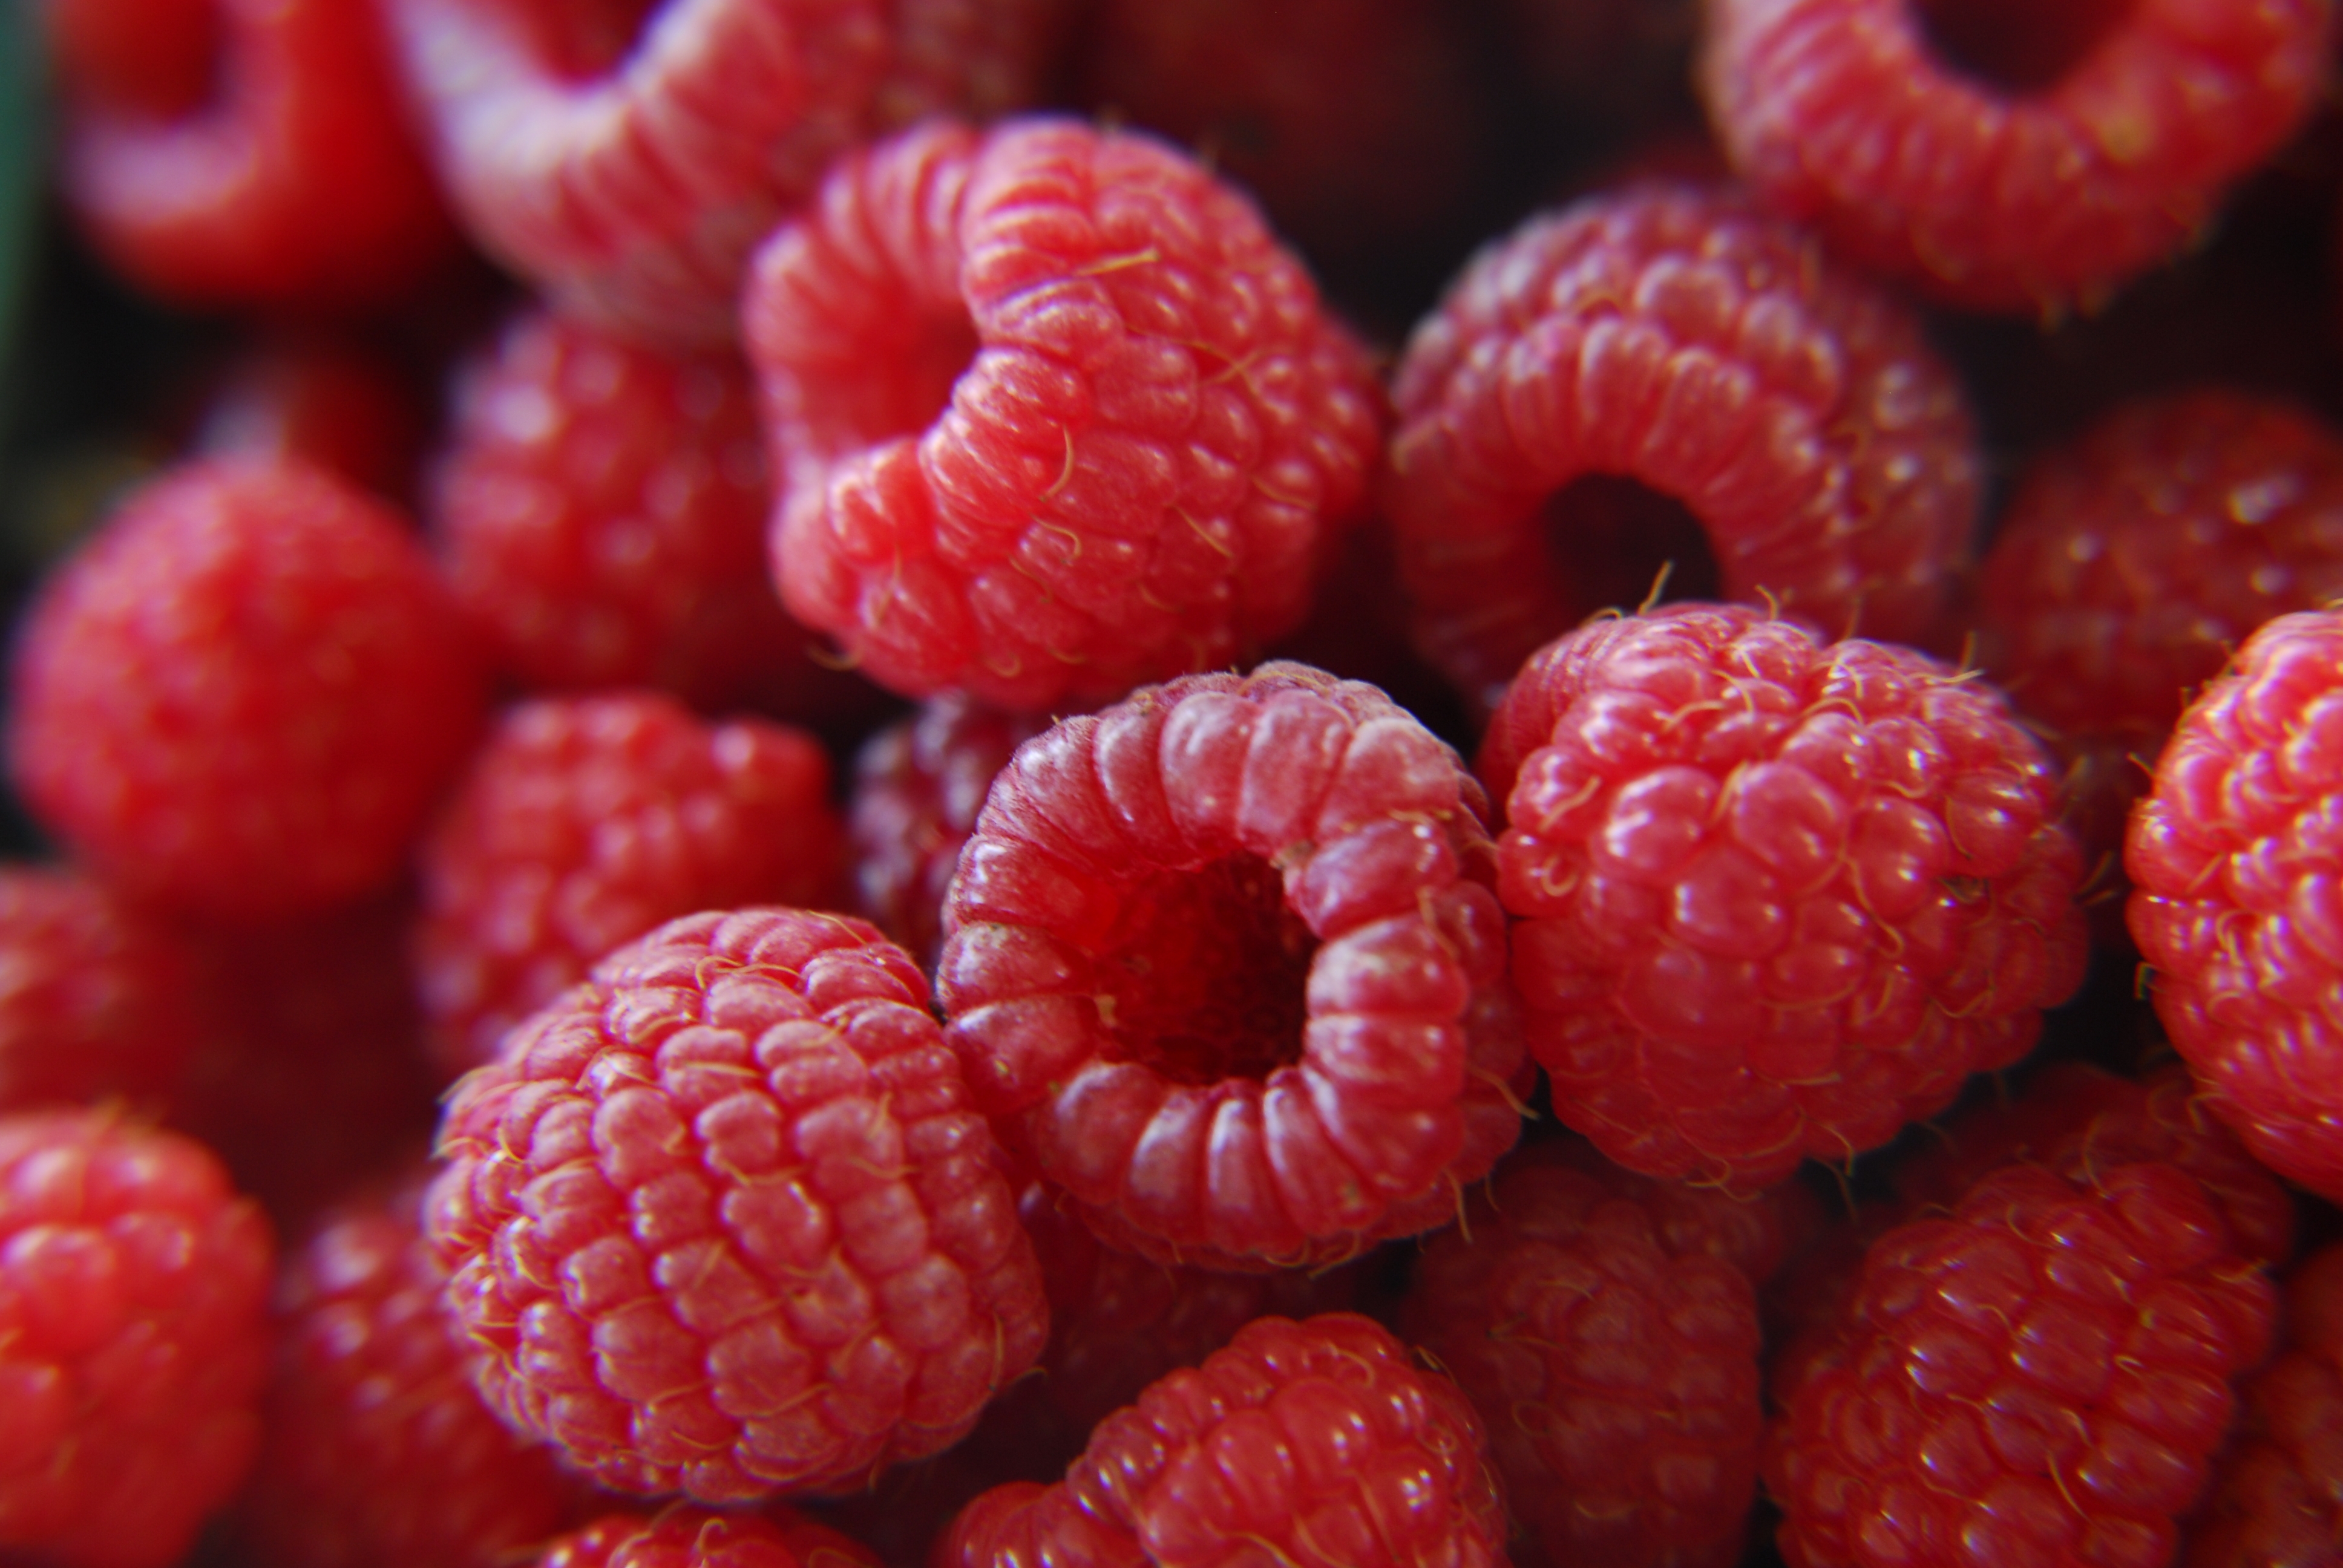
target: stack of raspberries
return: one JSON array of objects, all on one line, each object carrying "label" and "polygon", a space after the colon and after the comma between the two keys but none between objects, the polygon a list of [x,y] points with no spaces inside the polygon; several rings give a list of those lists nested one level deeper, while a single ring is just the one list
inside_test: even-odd
[{"label": "stack of raspberries", "polygon": [[35,0],[55,228],[9,378],[107,383],[87,408],[7,431],[0,501],[25,577],[0,724],[24,849],[0,873],[0,1564],[84,1568],[2332,1568],[2343,1558],[2343,341],[2337,0]]}]

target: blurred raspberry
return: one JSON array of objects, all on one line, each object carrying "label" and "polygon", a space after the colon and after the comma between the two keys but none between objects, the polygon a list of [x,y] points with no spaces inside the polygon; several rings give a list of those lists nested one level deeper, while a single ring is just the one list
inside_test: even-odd
[{"label": "blurred raspberry", "polygon": [[200,456],[307,461],[395,503],[410,504],[429,417],[424,400],[403,367],[354,337],[289,333],[259,338],[235,356],[206,401],[191,445]]}]

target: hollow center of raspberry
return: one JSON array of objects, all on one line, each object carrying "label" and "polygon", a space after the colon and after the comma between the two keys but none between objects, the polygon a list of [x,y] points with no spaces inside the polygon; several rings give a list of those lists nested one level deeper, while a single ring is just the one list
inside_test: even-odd
[{"label": "hollow center of raspberry", "polygon": [[1681,502],[1629,477],[1593,474],[1580,478],[1548,498],[1543,512],[1545,535],[1581,615],[1614,608],[1631,610],[1644,603],[1722,598],[1723,575],[1697,518]]},{"label": "hollow center of raspberry", "polygon": [[1103,982],[1100,1008],[1111,1038],[1107,1053],[1117,1060],[1145,1063],[1175,1081],[1202,1086],[1233,1078],[1259,1079],[1301,1057],[1307,974],[1318,940],[1285,904],[1282,877],[1265,860],[1242,851],[1197,870],[1157,873],[1135,890],[1098,966]]},{"label": "hollow center of raspberry", "polygon": [[2006,92],[2023,93],[2047,88],[2071,71],[2106,35],[2123,25],[2137,0],[1920,0],[1918,11],[1929,42],[1946,64],[1965,75]]},{"label": "hollow center of raspberry", "polygon": [[557,5],[540,2],[534,7],[530,17],[544,63],[557,75],[570,81],[583,82],[610,75],[637,49],[647,21],[662,0],[560,0]]}]

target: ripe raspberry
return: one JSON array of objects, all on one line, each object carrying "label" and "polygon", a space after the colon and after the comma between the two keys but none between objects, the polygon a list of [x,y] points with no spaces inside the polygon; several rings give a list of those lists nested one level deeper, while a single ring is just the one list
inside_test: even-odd
[{"label": "ripe raspberry", "polygon": [[649,1494],[680,1490],[700,1502],[743,1502],[792,1490],[848,1489],[889,1464],[943,1449],[970,1429],[986,1400],[1031,1364],[1047,1332],[1041,1280],[995,1146],[929,1012],[927,986],[910,959],[858,920],[764,909],[679,920],[612,955],[453,1091],[439,1140],[447,1164],[427,1206],[427,1227],[451,1277],[447,1299],[481,1354],[475,1374],[489,1404],[519,1431],[550,1439],[604,1485]]},{"label": "ripe raspberry", "polygon": [[2037,1038],[2041,1010],[2080,983],[2087,940],[2072,898],[2081,869],[2078,849],[2056,816],[2055,783],[2041,750],[1992,692],[1914,650],[1855,639],[1825,646],[1804,628],[1742,607],[1689,605],[1594,623],[1543,649],[1515,681],[1483,744],[1480,771],[1511,819],[1500,845],[1500,893],[1513,916],[1513,970],[1528,1013],[1528,1046],[1553,1079],[1556,1115],[1631,1170],[1755,1186],[1782,1179],[1805,1156],[1841,1160],[1948,1102],[1970,1072],[2013,1063]]},{"label": "ripe raspberry", "polygon": [[774,1507],[763,1515],[724,1514],[678,1504],[649,1518],[611,1514],[555,1542],[538,1561],[536,1568],[882,1568],[879,1557],[850,1539],[786,1507]]},{"label": "ripe raspberry", "polygon": [[185,1553],[206,1515],[226,1501],[244,1477],[261,1432],[256,1403],[266,1358],[266,1299],[272,1260],[268,1227],[255,1205],[235,1195],[217,1162],[197,1143],[98,1112],[57,1111],[0,1117],[0,1554],[71,1568],[167,1568]]},{"label": "ripe raspberry", "polygon": [[1413,1367],[1405,1348],[1370,1319],[1341,1312],[1305,1320],[1258,1319],[1198,1368],[1173,1372],[1102,1423],[1061,1483],[1001,1488],[971,1504],[934,1554],[935,1568],[1011,1568],[1011,1564],[1074,1563],[1172,1568],[1257,1560],[1303,1568],[1387,1568],[1430,1563],[1480,1568],[1504,1563],[1504,1515],[1481,1423],[1453,1382]]},{"label": "ripe raspberry", "polygon": [[503,1568],[583,1515],[586,1488],[559,1471],[549,1450],[515,1437],[483,1404],[467,1375],[468,1342],[440,1302],[446,1277],[421,1233],[419,1206],[426,1174],[419,1167],[391,1185],[345,1201],[328,1214],[285,1266],[277,1292],[279,1344],[266,1408],[266,1432],[256,1473],[240,1509],[253,1547],[265,1568]]},{"label": "ripe raspberry", "polygon": [[2157,764],[2153,789],[2132,819],[2125,865],[2134,883],[2127,920],[2143,955],[2157,969],[2154,1008],[2217,1113],[2237,1130],[2252,1153],[2277,1171],[2331,1199],[2343,1199],[2343,1043],[2326,1001],[2343,963],[2343,825],[2337,809],[2343,798],[2343,611],[2294,613],[2268,622],[2242,646],[2231,668],[2187,711]]},{"label": "ripe raspberry", "polygon": [[[1642,601],[1668,553],[1705,572],[1698,542],[1652,517],[1654,496],[1682,504],[1713,553],[1717,584],[1690,581],[1693,593],[1773,602],[1829,629],[1909,640],[1931,623],[1969,546],[1979,495],[1976,437],[1958,383],[1927,347],[1916,313],[1874,284],[1822,258],[1814,239],[1724,190],[1652,184],[1592,198],[1534,220],[1479,255],[1413,337],[1393,381],[1398,422],[1384,485],[1421,648],[1470,699],[1492,707],[1525,657],[1599,608]],[[1604,515],[1626,504],[1624,526]]]},{"label": "ripe raspberry", "polygon": [[1111,1242],[1167,1260],[1236,1270],[1323,1263],[1451,1219],[1460,1186],[1483,1174],[1520,1132],[1511,1081],[1523,1066],[1477,784],[1452,751],[1378,691],[1299,665],[1270,664],[1250,676],[1187,676],[1029,740],[995,782],[950,894],[938,992],[975,1095]]},{"label": "ripe raspberry", "polygon": [[1739,1559],[1754,1497],[1760,1429],[1760,1330],[1753,1278],[1734,1257],[1684,1241],[1735,1242],[1743,1225],[1718,1234],[1694,1224],[1671,1236],[1665,1205],[1748,1209],[1764,1228],[1760,1206],[1620,1174],[1610,1181],[1532,1151],[1470,1204],[1464,1224],[1438,1235],[1425,1249],[1401,1313],[1402,1332],[1439,1360],[1482,1413],[1513,1514],[1547,1562],[1634,1568],[1727,1568]]},{"label": "ripe raspberry", "polygon": [[300,459],[328,469],[364,488],[403,505],[411,501],[429,416],[418,388],[397,363],[357,338],[310,334],[264,337],[236,355],[210,393],[189,447],[205,457],[239,456],[274,460]]},{"label": "ripe raspberry", "polygon": [[66,0],[33,8],[35,16],[56,18],[65,115],[59,175],[68,204],[106,260],[147,292],[184,306],[349,308],[399,298],[455,253],[455,236],[408,126],[371,8],[340,0],[219,0],[169,7],[110,0]]},{"label": "ripe raspberry", "polygon": [[1114,700],[1141,682],[1238,661],[1301,622],[1334,535],[1361,506],[1378,437],[1379,394],[1362,350],[1322,310],[1308,276],[1236,191],[1152,137],[1031,119],[983,135],[950,125],[929,126],[840,163],[813,213],[769,239],[752,266],[743,324],[785,480],[770,538],[773,568],[791,613],[838,638],[866,675],[914,697],[954,688],[1009,710]]},{"label": "ripe raspberry", "polygon": [[2335,1562],[2343,1538],[2343,1245],[2331,1245],[2305,1262],[2286,1284],[2281,1353],[2240,1389],[2242,1408],[2237,1438],[2216,1467],[2209,1499],[2189,1526],[2183,1561],[2187,1568],[2301,1568]]},{"label": "ripe raspberry", "polygon": [[8,740],[13,774],[33,812],[112,882],[198,914],[255,920],[318,908],[380,890],[393,879],[433,799],[478,735],[483,701],[481,673],[458,614],[399,517],[338,477],[300,464],[225,459],[185,464],[132,495],[90,546],[45,584],[16,648]]},{"label": "ripe raspberry", "polygon": [[408,79],[429,120],[439,169],[474,238],[566,309],[618,333],[678,345],[719,345],[733,337],[742,265],[758,240],[810,199],[829,162],[853,146],[935,114],[997,115],[1029,102],[1051,45],[1057,0],[661,0],[656,4],[562,5],[540,0],[391,0],[386,8]]},{"label": "ripe raspberry", "polygon": [[844,705],[860,682],[815,666],[805,652],[813,637],[783,612],[764,564],[764,521],[769,489],[750,382],[736,357],[670,357],[538,309],[514,318],[497,345],[458,385],[452,437],[436,470],[427,518],[458,598],[484,630],[502,666],[534,689],[656,686],[709,711],[747,700],[813,716]]},{"label": "ripe raspberry", "polygon": [[830,901],[842,850],[842,829],[827,799],[830,765],[820,743],[803,731],[756,719],[704,724],[670,699],[644,692],[529,701],[508,711],[427,837],[420,853],[421,905],[415,929],[416,967],[432,1053],[448,1076],[492,1059],[505,1032],[579,980],[605,953],[668,920],[701,910],[762,901],[817,906]]},{"label": "ripe raspberry", "polygon": [[1042,717],[1005,715],[949,693],[872,738],[858,755],[848,823],[861,912],[930,968],[943,942],[943,903],[963,844],[974,828],[991,782],[1021,744],[1050,727]]},{"label": "ripe raspberry", "polygon": [[1835,1342],[1808,1360],[1766,1437],[1763,1478],[1785,1514],[1777,1539],[1792,1568],[1882,1563],[2102,1563],[2152,1568],[2172,1560],[2176,1521],[2196,1504],[2235,1407],[2229,1381],[2259,1362],[2268,1347],[2276,1297],[2266,1274],[2235,1252],[2218,1211],[2194,1179],[2168,1165],[2141,1161],[2097,1171],[2096,1181],[2018,1164],[1981,1180],[1949,1214],[1897,1226],[1871,1247]]},{"label": "ripe raspberry", "polygon": [[2329,0],[2208,6],[2180,0],[2040,6],[1916,4],[1909,0],[1721,0],[1708,8],[1699,74],[1713,125],[1739,171],[1775,207],[1817,226],[1835,246],[1864,266],[1910,279],[1939,299],[1975,309],[2045,312],[2096,305],[2133,276],[2176,252],[2209,220],[2229,182],[2260,164],[2308,115],[2326,72],[2334,13]]}]

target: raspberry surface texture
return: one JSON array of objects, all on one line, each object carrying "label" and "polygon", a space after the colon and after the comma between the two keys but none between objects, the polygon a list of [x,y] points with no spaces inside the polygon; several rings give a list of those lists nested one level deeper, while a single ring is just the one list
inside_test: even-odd
[{"label": "raspberry surface texture", "polygon": [[673,1506],[651,1517],[612,1514],[555,1542],[537,1563],[537,1568],[882,1568],[879,1557],[848,1537],[783,1506],[760,1514],[718,1513],[689,1506]]},{"label": "raspberry surface texture", "polygon": [[103,1112],[58,1111],[0,1117],[0,1555],[70,1568],[169,1568],[187,1549],[206,1516],[227,1502],[244,1478],[261,1434],[258,1402],[267,1353],[266,1297],[273,1260],[269,1229],[256,1205],[236,1194],[220,1165],[200,1144]]},{"label": "raspberry surface texture", "polygon": [[[1961,386],[1926,344],[1916,312],[1876,284],[1824,257],[1814,237],[1719,186],[1636,186],[1539,216],[1483,249],[1412,336],[1393,381],[1396,422],[1383,484],[1420,648],[1470,699],[1491,708],[1523,659],[1594,610],[1644,602],[1662,562],[1672,560],[1695,596],[1771,602],[1834,633],[1916,639],[1941,610],[1951,574],[1966,559],[1979,499],[1976,440]],[[1677,503],[1697,528],[1653,524],[1651,500]]]},{"label": "raspberry surface texture", "polygon": [[860,920],[795,910],[756,910],[679,920],[612,955],[454,1091],[440,1131],[445,1167],[427,1204],[427,1228],[450,1278],[447,1300],[480,1354],[475,1375],[488,1403],[519,1430],[558,1442],[570,1462],[614,1490],[738,1503],[794,1491],[854,1489],[888,1464],[940,1451],[968,1432],[988,1400],[1031,1364],[1047,1332],[1047,1303],[999,1151],[928,1009],[928,987],[910,959]]},{"label": "raspberry surface texture", "polygon": [[1592,623],[1546,647],[1523,668],[1484,739],[1479,768],[1493,797],[1508,800],[1499,865],[1530,1049],[1554,1081],[1555,1114],[1631,1170],[1752,1187],[1784,1178],[1805,1156],[1842,1161],[1947,1103],[1970,1072],[2014,1063],[2039,1036],[2042,1011],[2079,985],[2087,940],[2073,896],[2082,869],[2044,751],[1988,689],[1915,650],[1857,639],[1825,644],[1801,627],[1743,607],[1688,605]]},{"label": "raspberry surface texture", "polygon": [[433,1054],[448,1075],[490,1060],[505,1032],[583,977],[604,954],[667,920],[703,910],[759,902],[820,907],[833,901],[842,849],[842,827],[827,799],[830,766],[822,746],[805,731],[758,719],[702,722],[671,699],[639,691],[527,701],[506,713],[422,844],[414,960]]},{"label": "raspberry surface texture", "polygon": [[2177,1521],[2197,1505],[2237,1404],[2230,1382],[2261,1362],[2269,1346],[2277,1297],[2265,1272],[2239,1257],[2217,1210],[2197,1181],[2176,1168],[2150,1161],[2107,1165],[2079,1180],[2021,1163],[1982,1179],[1951,1211],[1894,1228],[1870,1247],[1835,1340],[1803,1363],[1767,1435],[1763,1475],[1784,1514],[1777,1543],[1792,1568],[1898,1561],[1919,1564],[1989,1562],[2018,1568],[2082,1562],[2152,1568],[2174,1560]]},{"label": "raspberry surface texture", "polygon": [[754,260],[742,312],[783,487],[770,533],[773,568],[791,613],[835,637],[865,675],[912,697],[956,689],[1013,711],[1116,700],[1140,683],[1243,660],[1302,621],[1334,538],[1362,507],[1379,437],[1380,394],[1362,349],[1322,309],[1309,275],[1235,189],[1159,140],[1064,120],[1021,120],[987,133],[936,124],[842,161],[809,216],[769,239]]},{"label": "raspberry surface texture", "polygon": [[1309,1568],[1405,1568],[1433,1563],[1481,1568],[1504,1563],[1505,1520],[1481,1422],[1452,1382],[1413,1366],[1404,1347],[1368,1318],[1340,1312],[1305,1320],[1258,1319],[1199,1368],[1172,1373],[1097,1428],[1084,1454],[1057,1484],[1001,1487],[972,1503],[934,1554],[936,1568],[1012,1568],[1059,1562],[1129,1568],[1175,1568],[1260,1561]]},{"label": "raspberry surface texture", "polygon": [[734,337],[741,269],[753,246],[780,220],[809,201],[829,162],[863,141],[937,114],[997,115],[1025,104],[1034,92],[1054,35],[1058,0],[657,0],[657,4],[573,6],[543,0],[392,0],[386,7],[409,85],[424,107],[439,170],[470,233],[488,252],[570,312],[627,335],[678,345],[719,345]]},{"label": "raspberry surface texture", "polygon": [[2153,788],[2132,819],[2125,862],[2134,885],[2126,918],[2143,955],[2154,968],[2155,1010],[2217,1111],[2271,1169],[2331,1199],[2343,1199],[2343,1034],[2327,1000],[2343,962],[2343,613],[2323,610],[2278,617],[2248,638],[2226,673],[2186,712],[2157,764]]},{"label": "raspberry surface texture", "polygon": [[1311,1265],[1347,1258],[1373,1241],[1429,1230],[1453,1218],[1461,1185],[1481,1176],[1520,1134],[1513,1082],[1525,1069],[1478,785],[1453,751],[1378,691],[1302,666],[1271,663],[1249,676],[1188,676],[1054,728],[1023,746],[993,786],[950,892],[937,991],[976,1097],[1111,1241],[1167,1260],[1232,1268]]},{"label": "raspberry surface texture", "polygon": [[1964,9],[1896,0],[1721,0],[1708,8],[1698,71],[1712,125],[1737,170],[1773,206],[1816,226],[1841,253],[1957,306],[1984,310],[2047,313],[2097,304],[2135,275],[2178,251],[2215,214],[2227,186],[2272,154],[2309,113],[2327,69],[2335,21],[2330,0],[2207,6],[2186,0],[2137,0],[2126,5],[1984,6],[1949,55],[1932,25]]},{"label": "raspberry surface texture", "polygon": [[16,642],[8,737],[12,775],[35,818],[122,889],[203,915],[254,920],[330,905],[388,887],[433,801],[478,736],[484,701],[481,666],[458,611],[401,517],[341,479],[306,465],[221,459],[181,465],[131,494],[92,542],[46,583]]},{"label": "raspberry surface texture", "polygon": [[349,309],[398,299],[454,255],[457,240],[407,118],[372,9],[338,0],[208,0],[202,5],[159,6],[133,0],[69,0],[34,12],[57,29],[59,84],[65,106],[59,150],[59,184],[80,226],[107,263],[150,294],[186,307]]}]

